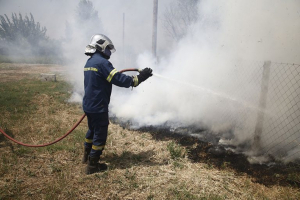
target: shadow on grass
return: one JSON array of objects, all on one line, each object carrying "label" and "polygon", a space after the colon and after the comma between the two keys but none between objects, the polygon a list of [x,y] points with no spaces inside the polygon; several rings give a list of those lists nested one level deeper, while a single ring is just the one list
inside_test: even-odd
[{"label": "shadow on grass", "polygon": [[[0,134],[0,148],[9,146],[12,151],[14,151],[14,148],[12,144],[12,141],[7,138],[1,133]],[[13,138],[14,138],[14,134],[8,129],[4,129],[4,132],[9,136]]]},{"label": "shadow on grass", "polygon": [[116,168],[120,169],[124,169],[139,165],[140,166],[150,166],[159,165],[163,165],[166,163],[161,163],[153,161],[151,158],[155,155],[154,151],[150,150],[149,151],[141,152],[136,154],[128,151],[124,151],[121,155],[113,154],[109,154],[104,156],[103,159],[105,161],[109,163],[110,163],[110,168],[112,169],[116,169]]},{"label": "shadow on grass", "polygon": [[225,150],[215,153],[211,153],[212,147],[217,147],[214,149],[218,149],[218,147],[214,146],[210,143],[202,141],[195,137],[179,134],[174,133],[167,129],[143,128],[139,130],[148,132],[152,135],[153,139],[162,141],[175,140],[179,144],[187,149],[189,159],[193,162],[205,163],[209,167],[213,168],[217,168],[220,170],[233,170],[237,176],[246,174],[252,177],[253,182],[256,182],[268,186],[276,185],[287,186],[298,188],[300,187],[300,165],[294,163],[286,164],[280,163],[276,163],[272,165],[260,164],[250,164],[246,156],[242,154],[238,154],[231,151]]}]

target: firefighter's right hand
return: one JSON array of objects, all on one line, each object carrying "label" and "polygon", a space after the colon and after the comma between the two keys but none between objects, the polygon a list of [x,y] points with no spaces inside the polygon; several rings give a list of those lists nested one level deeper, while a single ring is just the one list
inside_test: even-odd
[{"label": "firefighter's right hand", "polygon": [[150,68],[146,68],[141,71],[140,72],[139,76],[138,74],[137,76],[140,83],[146,80],[151,76],[152,76],[152,69]]},{"label": "firefighter's right hand", "polygon": [[139,74],[139,75],[133,77],[133,85],[134,87],[138,86],[141,82],[143,82],[153,75],[152,73],[152,69],[150,68],[146,68],[142,70],[141,70]]}]

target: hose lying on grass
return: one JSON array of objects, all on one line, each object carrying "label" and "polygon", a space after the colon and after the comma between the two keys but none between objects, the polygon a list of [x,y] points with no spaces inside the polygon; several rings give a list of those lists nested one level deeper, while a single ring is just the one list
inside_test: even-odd
[{"label": "hose lying on grass", "polygon": [[[85,117],[86,116],[84,113],[83,115],[71,129],[65,134],[59,138],[52,142],[44,144],[36,145],[21,143],[23,142],[18,141],[11,137],[0,128],[0,132],[7,138],[12,141],[23,146],[30,147],[43,147],[51,145],[56,143],[60,141],[66,137],[71,133],[72,133],[75,128],[80,124]],[[128,69],[124,69],[118,72],[120,72],[121,73],[129,71],[139,71],[139,69],[135,68],[130,68]]]}]

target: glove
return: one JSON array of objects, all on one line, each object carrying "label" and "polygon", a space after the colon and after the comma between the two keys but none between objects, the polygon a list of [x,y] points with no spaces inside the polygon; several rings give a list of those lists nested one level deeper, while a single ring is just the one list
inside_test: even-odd
[{"label": "glove", "polygon": [[135,87],[137,86],[142,82],[143,82],[149,78],[149,77],[153,75],[152,73],[152,69],[150,68],[146,68],[144,69],[141,71],[140,71],[139,75],[133,77],[133,85],[131,85]]},{"label": "glove", "polygon": [[150,68],[146,68],[141,71],[140,72],[139,76],[138,74],[137,76],[139,83],[143,82],[151,76],[152,76],[152,69]]}]

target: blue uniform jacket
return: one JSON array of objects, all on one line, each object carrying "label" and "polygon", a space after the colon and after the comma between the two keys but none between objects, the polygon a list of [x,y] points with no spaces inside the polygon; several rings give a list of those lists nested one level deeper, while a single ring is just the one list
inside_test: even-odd
[{"label": "blue uniform jacket", "polygon": [[112,84],[122,87],[129,88],[132,84],[132,77],[126,75],[118,72],[107,59],[102,56],[98,51],[88,59],[84,68],[84,86],[85,94],[83,98],[83,110],[88,113],[99,113],[108,112],[108,105],[109,105],[112,88]]}]

